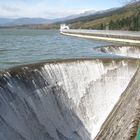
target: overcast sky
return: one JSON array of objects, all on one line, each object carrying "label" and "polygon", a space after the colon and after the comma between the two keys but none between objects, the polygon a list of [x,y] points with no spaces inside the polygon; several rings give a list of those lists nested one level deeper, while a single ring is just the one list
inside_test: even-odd
[{"label": "overcast sky", "polygon": [[102,10],[117,7],[122,5],[122,4],[121,0],[0,0],[0,17],[12,18],[25,17],[33,17],[52,18],[57,18],[67,16],[73,14],[81,13],[85,11],[92,10],[97,10],[95,11]]}]

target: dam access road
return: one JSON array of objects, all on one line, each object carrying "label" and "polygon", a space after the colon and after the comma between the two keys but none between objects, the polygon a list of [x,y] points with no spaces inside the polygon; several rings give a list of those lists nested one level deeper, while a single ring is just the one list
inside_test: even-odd
[{"label": "dam access road", "polygon": [[78,37],[89,38],[97,40],[102,40],[111,41],[118,42],[127,43],[136,44],[140,44],[140,31],[123,31],[107,30],[93,30],[77,29],[64,29],[60,30],[61,34],[72,36]]}]

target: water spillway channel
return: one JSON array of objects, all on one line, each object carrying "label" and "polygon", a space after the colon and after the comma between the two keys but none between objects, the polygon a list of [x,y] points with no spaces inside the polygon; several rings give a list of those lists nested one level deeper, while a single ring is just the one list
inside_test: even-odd
[{"label": "water spillway channel", "polygon": [[100,130],[102,125],[105,121],[122,94],[124,92],[132,78],[135,74],[139,65],[138,60],[132,59],[78,59],[76,60],[54,61],[43,63],[30,65],[26,65],[10,69],[0,74],[0,139],[3,140],[91,140],[95,138]]}]

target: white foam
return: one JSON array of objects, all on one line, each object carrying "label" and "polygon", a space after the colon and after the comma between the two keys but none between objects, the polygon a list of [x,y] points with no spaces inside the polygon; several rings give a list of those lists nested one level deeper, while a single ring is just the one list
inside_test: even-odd
[{"label": "white foam", "polygon": [[46,64],[42,70],[42,75],[48,79],[48,74],[53,85],[56,83],[64,89],[68,97],[73,103],[74,104],[69,107],[72,108],[83,123],[88,131],[91,135],[91,139],[92,139],[96,136],[99,131],[101,126],[109,114],[122,93],[126,88],[129,82],[133,76],[136,70],[136,67],[134,67],[128,66],[128,62],[124,61],[117,62],[117,63],[113,61],[108,63],[105,63],[99,60],[94,60],[90,61],[86,60],[87,61],[80,61],[65,63],[50,64]]}]

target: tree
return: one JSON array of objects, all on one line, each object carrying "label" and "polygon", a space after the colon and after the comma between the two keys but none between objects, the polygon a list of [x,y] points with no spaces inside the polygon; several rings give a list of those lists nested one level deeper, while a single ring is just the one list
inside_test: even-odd
[{"label": "tree", "polygon": [[140,2],[140,0],[123,0],[121,1],[125,4],[131,4]]}]

